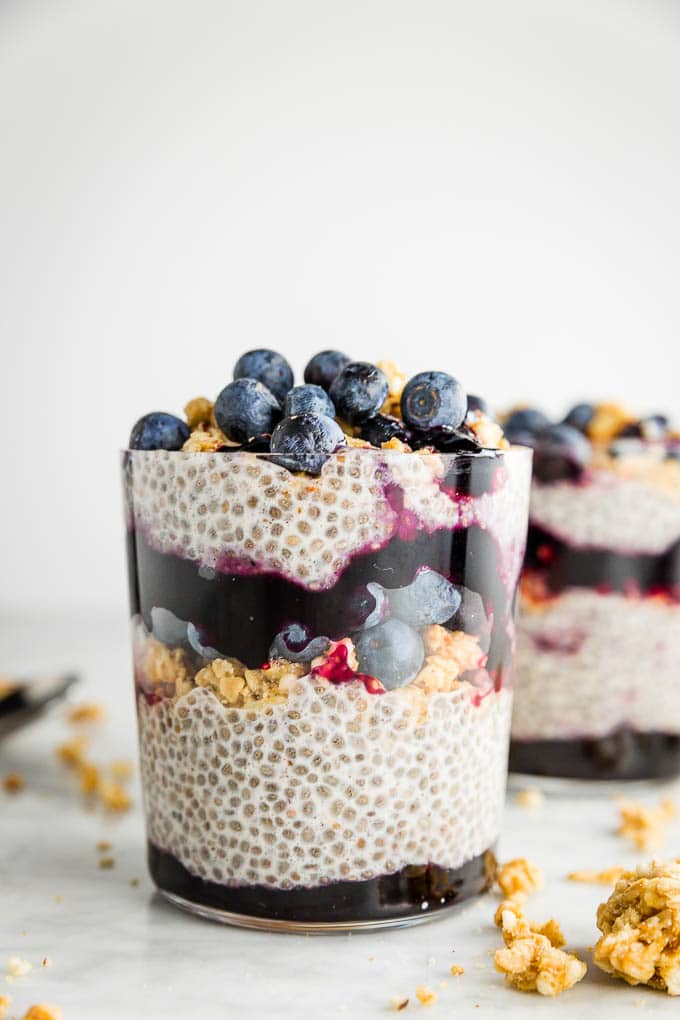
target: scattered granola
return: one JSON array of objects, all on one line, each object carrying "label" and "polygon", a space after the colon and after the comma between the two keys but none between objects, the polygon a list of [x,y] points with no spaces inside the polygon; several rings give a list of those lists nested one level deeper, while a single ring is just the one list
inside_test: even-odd
[{"label": "scattered granola", "polygon": [[6,1015],[7,1011],[11,1005],[12,1000],[10,996],[0,995],[0,1020],[2,1020]]},{"label": "scattered granola", "polygon": [[23,776],[17,772],[10,772],[4,776],[2,783],[5,792],[15,795],[21,792],[25,786],[25,781]]},{"label": "scattered granola", "polygon": [[453,964],[450,969],[450,975],[455,976],[463,975],[465,971],[464,972],[464,967],[456,964]]},{"label": "scattered granola", "polygon": [[594,949],[593,960],[599,968],[634,985],[645,984],[673,995],[680,995],[680,864],[654,862],[635,871],[626,872],[617,883],[608,900],[598,907],[597,924],[602,934]]},{"label": "scattered granola", "polygon": [[39,1003],[31,1006],[25,1014],[22,1020],[62,1020],[62,1012],[60,1008],[46,1003]]},{"label": "scattered granola", "polygon": [[50,967],[52,965],[52,961],[50,957],[46,956],[42,959],[41,966],[44,968]]},{"label": "scattered granola", "polygon": [[129,760],[119,759],[111,762],[109,766],[109,772],[113,780],[124,783],[130,780],[134,772],[134,766]]},{"label": "scattered granola", "polygon": [[7,967],[8,975],[15,978],[24,976],[32,970],[32,966],[30,962],[17,956],[13,956],[9,958]]},{"label": "scattered granola", "polygon": [[99,786],[98,793],[101,803],[107,811],[114,813],[121,813],[129,810],[132,805],[132,800],[128,793],[122,785],[118,783],[110,781],[101,781]]},{"label": "scattered granola", "polygon": [[105,717],[106,713],[103,704],[94,703],[82,703],[74,706],[69,712],[67,718],[68,722],[72,724],[95,723],[101,722]]},{"label": "scattered granola", "polygon": [[514,897],[517,893],[528,894],[542,888],[544,884],[543,871],[536,865],[525,858],[517,858],[499,866],[496,878],[500,889],[506,897]]},{"label": "scattered granola", "polygon": [[665,840],[667,824],[676,816],[676,807],[670,799],[663,799],[657,807],[651,807],[639,802],[632,801],[625,798],[617,798],[620,814],[620,826],[618,830],[618,834],[630,839],[640,851],[659,848]]},{"label": "scattered granola", "polygon": [[568,989],[583,978],[586,972],[586,964],[573,955],[560,948],[564,941],[559,925],[553,918],[541,927],[528,923],[518,904],[505,902],[496,914],[496,923],[500,925],[506,946],[495,952],[494,960],[497,970],[504,974],[508,983],[522,991],[537,991],[540,995],[555,996]]},{"label": "scattered granola", "polygon": [[133,878],[129,880],[129,885],[134,888],[138,887],[140,883],[140,882],[139,878]]},{"label": "scattered granola", "polygon": [[80,767],[84,760],[88,745],[86,737],[80,735],[58,746],[56,750],[57,755],[62,762],[66,766],[74,769]]},{"label": "scattered granola", "polygon": [[530,810],[535,810],[541,808],[544,803],[544,794],[539,789],[533,788],[528,788],[518,791],[515,797],[515,803],[521,807]]},{"label": "scattered granola", "polygon": [[425,1006],[430,1006],[435,1004],[437,1000],[437,995],[430,989],[426,986],[422,985],[417,987],[415,993],[416,997],[421,1004]]},{"label": "scattered granola", "polygon": [[80,792],[87,798],[92,799],[96,798],[107,811],[120,812],[130,809],[132,802],[130,796],[120,783],[102,778],[100,768],[86,757],[88,743],[85,737],[80,735],[56,747],[56,752],[61,762],[74,772],[78,780]]},{"label": "scattered granola", "polygon": [[393,996],[390,1000],[390,1008],[394,1011],[402,1011],[408,1007],[410,999],[398,996]]},{"label": "scattered granola", "polygon": [[96,843],[96,851],[99,853],[105,853],[109,852],[112,848],[112,844],[107,841],[103,840]]},{"label": "scattered granola", "polygon": [[99,868],[103,870],[112,870],[115,866],[115,859],[110,856],[100,857],[98,864]]},{"label": "scattered granola", "polygon": [[614,866],[610,868],[601,871],[585,869],[570,872],[567,877],[570,881],[582,883],[613,885],[620,879],[627,869],[621,866]]},{"label": "scattered granola", "polygon": [[182,448],[183,452],[214,452],[239,445],[230,441],[216,424],[199,423],[192,431]]}]

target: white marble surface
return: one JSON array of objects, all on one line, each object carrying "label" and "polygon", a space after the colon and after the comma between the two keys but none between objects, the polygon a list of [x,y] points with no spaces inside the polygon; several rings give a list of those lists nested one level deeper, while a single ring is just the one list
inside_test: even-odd
[{"label": "white marble surface", "polygon": [[[28,781],[24,792],[14,798],[0,792],[0,977],[7,957],[16,954],[34,963],[33,972],[8,986],[0,979],[0,993],[11,993],[18,1017],[34,1001],[50,1001],[62,1007],[65,1020],[140,1018],[157,1020],[195,1015],[202,1019],[248,1017],[315,1018],[388,1016],[389,997],[402,994],[412,1000],[404,1016],[417,1015],[425,1009],[414,999],[415,986],[426,983],[440,997],[426,1015],[475,1018],[505,1014],[518,1017],[604,1017],[677,1015],[678,1000],[615,982],[591,966],[584,982],[556,1001],[507,990],[490,957],[500,940],[491,920],[499,897],[489,895],[451,916],[421,927],[372,934],[313,937],[262,934],[222,927],[184,915],[158,899],[146,875],[139,792],[135,785],[135,810],[116,821],[83,810],[69,776],[56,764],[53,749],[70,732],[60,708],[47,718],[0,744],[0,774],[19,769]],[[564,875],[573,868],[635,863],[639,858],[614,834],[615,812],[610,796],[574,796],[548,797],[543,808],[533,814],[509,801],[500,857],[527,855],[542,865],[547,875],[547,890],[530,901],[529,915],[542,920],[553,914],[561,920],[571,947],[585,955],[596,938],[595,910],[606,889],[568,883]],[[94,756],[102,761],[135,754],[135,736],[126,627],[122,619],[110,622],[4,620],[0,637],[0,672],[77,666],[85,677],[77,696],[101,699],[109,706],[109,720],[98,729]],[[112,841],[115,870],[99,870],[95,845],[101,839]],[[680,826],[673,828],[667,854],[680,855]],[[463,977],[448,977],[453,961],[466,967]],[[644,790],[643,797],[658,800],[661,789]],[[47,970],[39,966],[45,954],[53,961]]]}]

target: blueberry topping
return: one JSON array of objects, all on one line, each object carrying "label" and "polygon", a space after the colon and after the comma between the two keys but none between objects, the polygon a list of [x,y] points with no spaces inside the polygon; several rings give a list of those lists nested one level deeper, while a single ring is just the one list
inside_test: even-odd
[{"label": "blueberry topping", "polygon": [[413,443],[414,449],[421,449],[430,446],[443,453],[478,453],[483,449],[474,433],[465,426],[456,429],[443,427],[419,432],[414,435]]},{"label": "blueberry topping", "polygon": [[654,415],[626,425],[617,433],[616,439],[638,438],[650,442],[660,441],[665,437],[668,427],[668,419],[662,415]]},{"label": "blueberry topping", "polygon": [[488,403],[482,398],[476,395],[468,393],[467,398],[467,413],[479,412],[489,417],[492,417],[491,411]]},{"label": "blueberry topping", "polygon": [[334,350],[325,350],[315,355],[308,363],[304,371],[304,382],[317,385],[327,391],[338,374],[343,369],[350,363],[351,359],[342,352]]},{"label": "blueberry topping", "polygon": [[549,427],[551,423],[547,416],[537,409],[529,408],[522,408],[511,413],[504,425],[504,433],[509,442],[521,445],[531,445],[526,442],[526,434],[533,435]]},{"label": "blueberry topping", "polygon": [[178,618],[175,614],[163,607],[155,606],[150,610],[151,622],[151,631],[154,638],[166,645],[179,645],[187,641],[187,621]]},{"label": "blueberry topping", "polygon": [[269,659],[283,658],[295,662],[309,662],[316,657],[325,653],[331,644],[330,639],[324,636],[313,637],[307,627],[298,623],[292,623],[285,626],[275,637],[269,651]]},{"label": "blueberry topping", "polygon": [[568,412],[562,423],[577,429],[586,434],[587,429],[595,414],[595,409],[592,404],[583,402],[576,405]]},{"label": "blueberry topping", "polygon": [[433,624],[443,624],[455,614],[461,604],[461,597],[456,587],[446,578],[431,568],[425,567],[419,570],[410,585],[396,589],[388,589],[387,594],[391,615],[418,628]]},{"label": "blueberry topping", "polygon": [[539,433],[535,439],[534,466],[534,475],[541,482],[548,483],[565,479],[574,480],[579,478],[590,457],[590,444],[587,438],[576,429],[568,425],[559,424],[550,426]]},{"label": "blueberry topping", "polygon": [[187,639],[191,647],[197,654],[206,659],[213,660],[221,657],[221,653],[216,649],[206,644],[202,634],[194,624],[189,622],[187,626]]},{"label": "blueberry topping", "polygon": [[246,442],[241,445],[240,449],[246,452],[257,453],[270,453],[271,436],[268,432],[249,438]]},{"label": "blueberry topping", "polygon": [[279,354],[269,349],[254,349],[241,356],[235,366],[233,376],[235,380],[246,378],[256,379],[269,389],[281,405],[288,391],[292,388],[294,381],[293,371],[287,360]]},{"label": "blueberry topping", "polygon": [[389,620],[357,635],[354,640],[361,672],[377,677],[387,689],[394,689],[409,683],[418,674],[424,659],[424,647],[418,632],[397,618]]},{"label": "blueberry topping", "polygon": [[404,388],[401,398],[401,408],[403,420],[412,428],[425,431],[441,427],[458,428],[463,422],[467,412],[467,397],[460,383],[447,373],[434,371],[420,373],[412,377]]},{"label": "blueberry topping", "polygon": [[346,443],[344,434],[337,423],[331,418],[324,415],[306,413],[282,419],[273,431],[271,439],[271,451],[276,462],[292,471],[305,471],[312,474],[319,474],[329,455]]},{"label": "blueberry topping", "polygon": [[339,417],[350,424],[359,424],[376,415],[386,399],[389,389],[387,377],[378,367],[366,362],[351,362],[338,373],[331,386],[329,392]]},{"label": "blueberry topping", "polygon": [[152,412],[145,415],[137,421],[132,430],[129,441],[129,449],[140,450],[159,450],[176,451],[181,449],[184,443],[189,437],[190,431],[186,423],[174,415],[162,412]]},{"label": "blueberry topping", "polygon": [[389,415],[378,414],[362,423],[361,428],[361,437],[372,445],[379,448],[383,444],[395,438],[402,442],[410,444],[411,434],[397,418]]},{"label": "blueberry topping", "polygon": [[331,418],[335,418],[335,408],[326,391],[316,384],[307,384],[293,387],[286,395],[284,406],[284,415],[287,417],[304,413],[312,413],[325,415]]},{"label": "blueberry topping", "polygon": [[267,433],[272,433],[274,426],[281,416],[280,406],[275,396],[264,384],[253,378],[241,378],[226,385],[218,396],[214,406],[214,413],[217,424],[227,437],[234,442],[243,443]]},{"label": "blueberry topping", "polygon": [[359,586],[350,596],[347,608],[348,629],[354,631],[369,629],[384,621],[389,614],[389,604],[386,590],[376,582],[369,582],[368,584]]}]

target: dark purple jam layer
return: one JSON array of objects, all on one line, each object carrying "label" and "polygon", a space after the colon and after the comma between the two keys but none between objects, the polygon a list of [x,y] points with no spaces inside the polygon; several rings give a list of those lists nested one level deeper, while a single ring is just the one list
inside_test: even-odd
[{"label": "dark purple jam layer", "polygon": [[274,573],[231,574],[219,573],[210,578],[202,577],[197,563],[153,549],[139,531],[128,532],[129,583],[132,612],[141,614],[148,628],[151,624],[150,611],[155,606],[165,607],[182,620],[189,620],[201,631],[203,643],[219,649],[256,669],[268,659],[272,637],[290,622],[305,624],[313,635],[323,635],[337,641],[357,629],[353,608],[356,591],[373,581],[391,589],[409,584],[422,566],[429,566],[458,584],[484,594],[487,614],[492,613],[494,622],[488,654],[488,669],[494,670],[508,662],[510,650],[506,624],[510,610],[507,593],[500,577],[497,546],[490,534],[476,525],[465,529],[418,534],[412,539],[395,538],[378,551],[356,555],[332,589],[312,592]]},{"label": "dark purple jam layer", "polygon": [[597,780],[632,780],[670,778],[680,774],[680,736],[655,732],[640,733],[625,728],[603,738],[566,740],[511,741],[510,749],[509,770],[528,774],[567,778]]},{"label": "dark purple jam layer", "polygon": [[582,587],[629,594],[665,594],[680,599],[680,543],[676,543],[671,549],[660,555],[641,554],[627,555],[607,550],[574,548],[537,526],[530,525],[529,529],[525,567],[541,571],[551,592],[558,593],[570,587]]},{"label": "dark purple jam layer", "polygon": [[436,913],[489,889],[492,883],[495,863],[491,850],[472,859],[457,869],[445,869],[435,866],[406,867],[395,873],[364,881],[331,883],[324,886],[286,890],[274,890],[261,886],[228,887],[192,876],[175,857],[148,843],[148,860],[151,876],[157,887],[198,905],[248,917],[312,924],[327,923],[355,923],[393,920]]}]

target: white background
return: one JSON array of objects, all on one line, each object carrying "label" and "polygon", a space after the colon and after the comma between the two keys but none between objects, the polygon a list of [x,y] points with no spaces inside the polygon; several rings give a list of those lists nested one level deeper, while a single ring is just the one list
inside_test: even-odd
[{"label": "white background", "polygon": [[621,396],[639,410],[678,410],[680,231],[680,4],[675,0],[308,0],[48,0],[0,0],[0,406],[2,410],[0,608],[83,608],[123,612],[125,593],[117,455],[135,418],[150,409],[180,410],[187,397],[221,390],[240,351],[254,345],[280,346],[298,367],[318,348],[337,345],[356,357],[392,357],[409,370],[443,367],[498,404],[527,399],[557,411],[578,396]]}]

